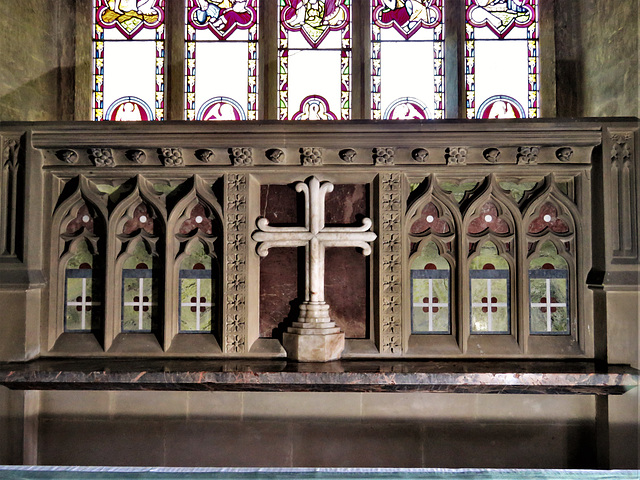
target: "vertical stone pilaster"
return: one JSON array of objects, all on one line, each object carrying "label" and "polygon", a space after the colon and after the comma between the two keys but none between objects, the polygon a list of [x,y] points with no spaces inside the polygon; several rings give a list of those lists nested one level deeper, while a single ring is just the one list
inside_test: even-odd
[{"label": "vertical stone pilaster", "polygon": [[610,154],[610,181],[609,190],[612,196],[611,203],[613,210],[611,220],[613,224],[611,229],[612,237],[613,258],[623,261],[633,261],[638,259],[638,252],[637,224],[638,218],[637,203],[637,184],[635,158],[634,132],[610,132],[611,149]]},{"label": "vertical stone pilaster", "polygon": [[379,178],[380,186],[379,208],[381,225],[380,230],[380,253],[381,291],[379,296],[380,306],[380,349],[382,353],[393,354],[402,354],[402,328],[401,253],[402,249],[401,226],[402,210],[400,173],[382,173]]},{"label": "vertical stone pilaster", "polygon": [[225,233],[225,277],[224,281],[226,286],[224,323],[223,328],[223,343],[222,348],[224,353],[243,353],[247,351],[247,330],[246,326],[247,316],[247,242],[248,235],[247,226],[247,206],[248,180],[246,174],[226,174],[225,179],[225,191],[224,214],[227,219]]},{"label": "vertical stone pilaster", "polygon": [[21,234],[18,230],[19,226],[18,222],[20,206],[18,202],[25,197],[20,193],[22,186],[19,180],[21,175],[20,148],[20,136],[12,137],[2,137],[2,160],[0,172],[0,256],[9,257],[16,257],[19,252],[19,243]]}]

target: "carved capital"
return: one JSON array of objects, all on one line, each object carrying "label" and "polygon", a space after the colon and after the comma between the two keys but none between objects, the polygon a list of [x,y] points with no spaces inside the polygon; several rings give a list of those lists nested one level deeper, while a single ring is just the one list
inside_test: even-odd
[{"label": "carved capital", "polygon": [[417,162],[423,163],[426,162],[427,158],[428,158],[429,154],[428,150],[423,148],[417,148],[412,151],[412,158]]},{"label": "carved capital", "polygon": [[563,147],[558,149],[557,149],[555,153],[557,159],[563,162],[569,162],[574,152],[572,148],[568,147]]},{"label": "carved capital", "polygon": [[354,159],[357,154],[357,153],[354,149],[350,148],[346,149],[344,149],[339,152],[339,155],[342,160],[347,163],[353,163]]},{"label": "carved capital", "polygon": [[198,149],[200,150],[196,150],[195,155],[201,162],[206,163],[210,163],[214,160],[215,156],[215,154],[212,150],[208,149]]},{"label": "carved capital", "polygon": [[284,162],[285,158],[285,154],[283,150],[276,148],[272,149],[270,149],[266,151],[266,156],[271,162],[279,164]]},{"label": "carved capital", "polygon": [[483,151],[483,156],[487,162],[492,163],[497,163],[500,155],[501,153],[499,149],[495,148],[488,148]]},{"label": "carved capital", "polygon": [[75,164],[77,163],[79,158],[77,153],[73,150],[67,149],[63,150],[60,150],[56,152],[56,156],[62,161],[63,161],[68,164]]},{"label": "carved capital", "polygon": [[133,150],[128,150],[125,154],[126,157],[131,161],[137,164],[141,164],[145,163],[146,159],[146,154],[144,151],[137,149],[131,149]]}]

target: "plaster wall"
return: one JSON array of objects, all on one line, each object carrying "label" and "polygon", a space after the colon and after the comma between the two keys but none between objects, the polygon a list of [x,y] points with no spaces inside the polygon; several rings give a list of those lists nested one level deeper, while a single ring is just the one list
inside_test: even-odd
[{"label": "plaster wall", "polygon": [[562,468],[595,467],[596,431],[595,396],[405,394],[365,393],[163,392],[86,392],[43,391],[41,397],[38,437],[38,464],[210,466],[477,467]]}]

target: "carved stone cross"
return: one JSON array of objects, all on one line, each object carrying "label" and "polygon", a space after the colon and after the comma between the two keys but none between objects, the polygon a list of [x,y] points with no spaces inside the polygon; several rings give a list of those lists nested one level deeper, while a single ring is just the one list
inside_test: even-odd
[{"label": "carved stone cross", "polygon": [[369,243],[375,240],[377,236],[374,232],[370,231],[372,223],[369,218],[364,218],[360,227],[325,227],[325,195],[335,187],[329,182],[322,183],[315,177],[311,177],[307,183],[299,182],[295,185],[296,192],[303,192],[305,197],[305,227],[272,227],[266,218],[260,218],[257,222],[258,231],[254,232],[252,238],[259,243],[257,253],[261,256],[266,256],[270,247],[295,247],[304,246],[306,263],[305,298],[300,307],[299,317],[283,336],[284,346],[290,358],[300,361],[317,361],[321,362],[338,359],[344,347],[344,334],[331,320],[329,314],[329,306],[324,300],[325,247],[361,247],[363,255],[368,255],[372,252]]}]

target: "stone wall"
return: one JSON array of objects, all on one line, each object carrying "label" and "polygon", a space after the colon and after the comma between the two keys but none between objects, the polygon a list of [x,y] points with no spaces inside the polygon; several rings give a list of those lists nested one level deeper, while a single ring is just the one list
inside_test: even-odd
[{"label": "stone wall", "polygon": [[638,72],[638,41],[639,1],[633,0],[555,0],[556,69],[557,111],[559,117],[584,116],[640,116],[638,100],[639,93]]}]

